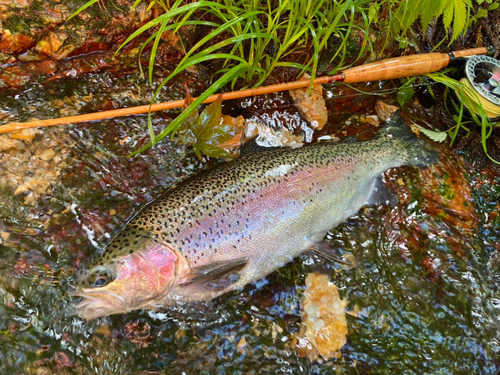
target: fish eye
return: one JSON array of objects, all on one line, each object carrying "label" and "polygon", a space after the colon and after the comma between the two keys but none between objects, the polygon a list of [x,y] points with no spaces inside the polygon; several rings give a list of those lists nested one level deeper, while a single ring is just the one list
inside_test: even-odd
[{"label": "fish eye", "polygon": [[103,276],[100,276],[96,278],[93,284],[93,286],[97,287],[101,287],[106,285],[107,283],[107,278]]},{"label": "fish eye", "polygon": [[111,274],[109,270],[105,267],[101,266],[97,266],[90,272],[88,281],[91,286],[94,287],[102,287],[107,285],[111,280]]}]

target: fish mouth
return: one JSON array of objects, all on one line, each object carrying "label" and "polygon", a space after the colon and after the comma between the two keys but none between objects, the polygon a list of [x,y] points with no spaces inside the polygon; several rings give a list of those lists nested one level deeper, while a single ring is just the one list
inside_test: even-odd
[{"label": "fish mouth", "polygon": [[92,291],[78,290],[70,294],[74,297],[82,297],[82,300],[74,304],[73,305],[79,315],[86,320],[92,320],[101,317],[122,312],[125,305],[125,300],[120,296],[114,293],[107,291]]}]

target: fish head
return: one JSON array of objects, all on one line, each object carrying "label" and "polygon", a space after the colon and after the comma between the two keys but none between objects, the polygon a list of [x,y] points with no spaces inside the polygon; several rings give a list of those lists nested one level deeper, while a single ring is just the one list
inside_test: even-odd
[{"label": "fish head", "polygon": [[119,235],[107,246],[104,252],[94,254],[85,260],[78,269],[76,276],[76,289],[72,295],[84,298],[75,306],[78,312],[84,319],[89,320],[104,316],[126,312],[144,307],[168,293],[177,276],[176,270],[180,258],[179,253],[167,244],[160,241],[151,236],[138,235],[131,238],[123,238]]}]

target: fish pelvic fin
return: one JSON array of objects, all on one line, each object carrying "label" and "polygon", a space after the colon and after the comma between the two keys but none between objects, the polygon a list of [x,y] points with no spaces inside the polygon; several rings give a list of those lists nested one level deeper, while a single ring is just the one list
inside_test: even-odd
[{"label": "fish pelvic fin", "polygon": [[227,262],[214,262],[205,266],[192,269],[193,277],[189,280],[181,284],[180,287],[193,289],[197,291],[206,290],[214,292],[219,292],[228,288],[240,279],[240,273],[245,266],[247,265],[248,261],[245,257]]},{"label": "fish pelvic fin", "polygon": [[309,248],[310,251],[320,257],[333,262],[349,267],[355,267],[355,265],[345,260],[338,254],[336,252],[331,245],[324,241],[323,241],[312,244]]},{"label": "fish pelvic fin", "polygon": [[439,158],[438,154],[427,141],[418,138],[409,128],[407,124],[402,118],[400,109],[391,116],[377,134],[376,139],[390,143],[392,148],[394,148],[399,158],[402,159],[402,164],[412,166],[425,167],[439,162]]}]

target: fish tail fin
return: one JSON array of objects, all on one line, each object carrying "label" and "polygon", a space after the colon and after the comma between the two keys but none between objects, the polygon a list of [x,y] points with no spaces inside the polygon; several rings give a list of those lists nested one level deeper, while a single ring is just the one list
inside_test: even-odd
[{"label": "fish tail fin", "polygon": [[384,141],[390,142],[391,146],[402,160],[402,165],[416,166],[423,167],[437,163],[439,159],[438,153],[433,149],[429,143],[421,139],[417,138],[415,134],[411,131],[406,123],[401,116],[400,110],[397,110],[387,121],[383,127],[378,133],[376,137]]}]

